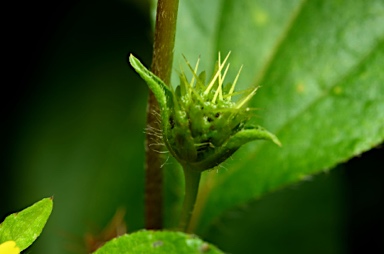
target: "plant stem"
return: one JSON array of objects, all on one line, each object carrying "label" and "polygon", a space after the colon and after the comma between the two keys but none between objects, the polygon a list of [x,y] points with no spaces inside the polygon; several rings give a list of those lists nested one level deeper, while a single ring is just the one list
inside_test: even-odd
[{"label": "plant stem", "polygon": [[[152,62],[151,69],[153,73],[162,79],[164,83],[169,84],[171,75],[173,56],[174,41],[176,29],[176,24],[178,8],[178,0],[158,0],[157,9],[155,32]],[[162,187],[163,183],[163,173],[161,167],[163,160],[162,155],[148,147],[152,143],[162,143],[161,137],[155,137],[149,133],[146,134],[146,162],[145,167],[146,173],[145,196],[145,204],[146,210],[145,214],[146,220],[146,229],[161,229],[163,213],[162,211],[163,199],[162,195],[163,191]],[[160,111],[156,100],[152,92],[150,92],[148,101],[147,112],[147,125],[160,130],[161,128],[155,113]]]},{"label": "plant stem", "polygon": [[179,0],[158,0],[156,22],[155,33],[151,71],[161,79],[162,79],[165,84],[169,84],[170,82],[171,73],[173,60],[173,53],[175,38],[176,30],[176,26],[178,7]]},{"label": "plant stem", "polygon": [[190,222],[191,217],[193,212],[198,192],[200,179],[201,175],[201,172],[193,170],[187,166],[184,166],[185,186],[185,195],[181,214],[179,226],[179,230],[181,230],[185,232],[189,232],[188,229]]}]

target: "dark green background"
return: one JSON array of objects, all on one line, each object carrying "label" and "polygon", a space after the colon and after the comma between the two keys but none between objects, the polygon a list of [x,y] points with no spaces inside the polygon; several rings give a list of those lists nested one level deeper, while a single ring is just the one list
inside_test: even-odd
[{"label": "dark green background", "polygon": [[[144,142],[145,114],[147,88],[127,64],[126,57],[131,52],[140,57],[146,65],[150,65],[152,38],[149,4],[144,1],[71,1],[64,3],[18,1],[3,8],[11,17],[3,17],[4,36],[3,59],[2,120],[1,131],[2,137],[0,191],[0,218],[19,210],[44,197],[55,196],[55,203],[53,213],[43,234],[30,250],[37,253],[81,253],[84,234],[104,226],[118,208],[126,208],[128,229],[132,232],[143,227]],[[383,149],[374,149],[328,173],[269,195],[243,207],[231,210],[217,220],[203,237],[227,252],[236,253],[360,253],[362,247],[365,251],[383,249],[383,184]]]}]

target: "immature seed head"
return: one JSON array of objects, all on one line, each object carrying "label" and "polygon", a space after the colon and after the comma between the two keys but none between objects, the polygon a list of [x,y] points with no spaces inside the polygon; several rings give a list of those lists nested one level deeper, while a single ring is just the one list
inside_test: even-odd
[{"label": "immature seed head", "polygon": [[161,80],[143,66],[136,58],[131,55],[130,60],[131,64],[147,83],[155,95],[161,108],[163,139],[169,150],[172,154],[181,164],[186,165],[196,170],[201,171],[215,167],[224,161],[230,156],[242,145],[250,141],[258,139],[268,139],[279,145],[279,141],[274,135],[260,127],[252,127],[245,125],[251,117],[251,111],[245,105],[255,94],[258,87],[253,89],[237,102],[232,100],[241,69],[232,84],[223,85],[229,67],[226,63],[230,54],[222,61],[219,53],[216,70],[211,80],[206,85],[205,80],[205,71],[197,75],[199,59],[194,69],[185,58],[185,60],[192,74],[192,78],[189,82],[184,72],[180,72],[180,85],[174,90],[165,85]]}]

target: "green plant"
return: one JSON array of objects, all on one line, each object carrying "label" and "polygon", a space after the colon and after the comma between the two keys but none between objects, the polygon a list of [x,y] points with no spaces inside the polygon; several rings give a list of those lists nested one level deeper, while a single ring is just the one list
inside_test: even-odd
[{"label": "green plant", "polygon": [[175,157],[182,166],[184,171],[186,191],[179,229],[187,230],[195,202],[200,180],[200,174],[204,171],[217,167],[247,142],[259,139],[265,139],[281,145],[278,139],[273,135],[259,126],[247,126],[247,122],[251,117],[251,109],[242,107],[253,97],[259,87],[255,88],[241,100],[234,103],[231,98],[235,95],[235,88],[240,72],[232,83],[227,84],[225,88],[223,84],[229,65],[228,65],[223,75],[222,71],[229,56],[229,53],[222,63],[219,56],[217,70],[212,79],[205,86],[205,71],[198,75],[197,71],[199,61],[194,69],[187,63],[192,72],[192,80],[188,82],[185,73],[180,74],[180,84],[175,90],[163,83],[159,78],[144,67],[134,56],[130,55],[130,63],[145,81],[153,92],[160,105],[161,115],[161,129],[154,134],[162,136],[162,140],[171,154]]},{"label": "green plant", "polygon": [[[171,84],[170,97],[177,93],[176,86],[194,78],[198,80],[188,69],[194,69],[186,65],[186,78],[175,71],[180,63],[184,63],[183,55],[192,62],[201,57],[199,70],[206,70],[207,75],[215,72],[217,53],[231,52],[231,67],[244,67],[236,86],[240,91],[251,88],[250,92],[260,86],[256,96],[249,98],[248,107],[257,110],[248,122],[250,126],[262,125],[275,134],[283,144],[281,148],[268,142],[260,142],[244,145],[218,168],[202,173],[199,194],[189,230],[229,252],[245,252],[259,248],[262,240],[245,238],[251,228],[262,228],[283,241],[280,234],[284,226],[290,224],[297,226],[308,217],[299,211],[305,211],[308,201],[319,198],[314,190],[306,202],[298,202],[295,220],[283,219],[289,201],[282,209],[270,193],[285,186],[304,181],[380,144],[384,138],[383,82],[384,32],[383,1],[275,1],[216,1],[180,1],[177,29],[163,29],[171,33],[154,47],[163,46],[168,54],[154,53],[158,58],[149,69],[166,84]],[[143,154],[139,148],[144,137],[140,135],[144,124],[146,85],[123,65],[100,68],[85,57],[83,61],[72,61],[67,65],[51,64],[47,84],[59,86],[58,95],[73,83],[75,88],[68,93],[76,93],[78,87],[88,86],[87,93],[80,93],[79,101],[67,99],[49,102],[57,117],[37,127],[29,136],[31,144],[24,145],[29,163],[19,165],[27,171],[37,168],[47,168],[36,172],[36,186],[41,186],[39,191],[31,192],[35,195],[61,188],[70,201],[63,201],[57,217],[68,232],[85,232],[84,218],[105,223],[117,207],[122,204],[127,207],[127,221],[129,233],[141,228],[160,229],[177,229],[184,195],[183,172],[177,163],[154,151],[147,170],[156,174],[147,180],[155,186],[146,186],[147,199],[146,218],[142,204],[144,179],[142,167]],[[126,42],[105,44],[112,50],[104,52],[95,46],[98,40],[92,40],[92,44],[83,47],[98,53],[99,64],[112,62],[109,56],[115,54],[117,59],[128,52],[132,52],[145,63],[149,62],[150,48],[136,53],[138,45],[127,51]],[[265,222],[249,215],[264,209],[258,205],[268,201],[277,207],[265,212],[271,219]],[[59,173],[68,171],[68,176],[58,188],[46,180],[53,178],[50,170],[56,167]],[[150,243],[159,250],[170,237],[187,240],[189,236],[175,233]],[[171,152],[183,163],[194,150],[186,143],[185,152]],[[67,125],[73,114],[77,116],[75,126],[82,126],[71,133]],[[155,106],[148,111],[153,125],[159,118]],[[148,140],[149,151],[157,150],[158,140]],[[61,110],[63,101],[71,101],[72,111]],[[226,80],[236,80],[237,73],[229,69]],[[51,253],[58,244],[52,237],[45,246],[51,246]],[[209,152],[212,147],[201,138],[201,147]],[[270,253],[279,253],[278,244],[270,244]],[[35,112],[47,112],[36,116],[52,114],[45,106]],[[63,211],[70,208],[77,215],[68,217]],[[169,39],[176,30],[175,49],[172,56],[173,40]],[[233,243],[242,242],[237,248],[228,248],[231,238]],[[316,228],[311,234],[324,235],[328,233]],[[236,227],[243,234],[237,238],[232,235]],[[78,77],[78,70],[94,74]],[[147,230],[144,239],[158,233]],[[284,248],[294,241],[292,236],[285,241]],[[205,244],[199,241],[197,250],[206,249]],[[81,188],[72,183],[72,178],[81,183]],[[79,35],[85,30],[79,24]],[[164,9],[167,14],[177,12]],[[124,236],[122,241],[133,241]],[[94,158],[104,158],[95,163]],[[78,55],[85,50],[79,48]],[[22,180],[27,187],[28,180]],[[232,222],[237,217],[238,224]],[[66,81],[56,77],[65,77]],[[158,34],[165,34],[157,29]]]},{"label": "green plant", "polygon": [[[331,72],[327,69],[335,58],[331,56],[316,62],[318,72],[322,74],[317,81],[313,82],[314,73],[304,73],[305,69],[296,71],[294,63],[296,59],[304,60],[299,56],[309,48],[306,40],[300,40],[301,33],[307,31],[311,33],[318,23],[309,19],[311,25],[302,26],[300,31],[296,31],[294,25],[309,18],[304,15],[313,8],[318,8],[318,16],[323,19],[335,14],[332,9],[338,6],[333,3],[314,2],[296,4],[286,4],[293,12],[293,19],[287,27],[288,31],[283,36],[283,41],[292,40],[291,44],[276,44],[276,49],[272,49],[266,67],[257,78],[254,90],[242,101],[235,105],[223,98],[223,91],[227,89],[227,96],[231,97],[233,89],[228,86],[224,88],[223,83],[227,70],[222,75],[222,70],[228,57],[221,63],[220,56],[212,80],[205,86],[205,73],[197,74],[198,62],[194,68],[187,62],[188,67],[192,72],[192,78],[189,83],[184,72],[180,72],[180,86],[174,91],[153,74],[146,70],[135,57],[130,56],[130,63],[146,82],[159,102],[161,114],[163,140],[171,154],[180,162],[184,169],[186,189],[186,195],[182,211],[180,228],[187,230],[189,221],[194,205],[201,172],[219,165],[243,144],[256,138],[266,138],[280,144],[275,136],[261,129],[253,129],[249,137],[240,137],[245,123],[249,118],[249,113],[232,114],[251,98],[260,83],[272,92],[275,86],[277,91],[266,96],[269,100],[263,109],[270,113],[262,120],[275,126],[282,137],[283,143],[288,142],[289,149],[272,152],[269,147],[259,150],[255,165],[263,170],[270,171],[277,167],[280,172],[285,172],[286,176],[268,179],[268,174],[258,179],[249,176],[260,173],[250,167],[242,169],[237,164],[231,172],[223,173],[220,177],[210,174],[211,182],[220,182],[215,191],[203,189],[204,197],[200,200],[197,213],[201,212],[203,205],[207,212],[199,219],[202,226],[210,219],[208,215],[218,213],[229,205],[261,194],[282,184],[302,179],[306,174],[313,173],[322,168],[328,167],[344,157],[354,155],[359,150],[373,146],[367,143],[367,137],[362,138],[361,131],[370,128],[376,142],[383,138],[383,122],[376,124],[368,124],[360,129],[353,124],[356,120],[356,111],[362,110],[371,117],[380,113],[375,109],[361,108],[364,95],[357,103],[353,94],[365,81],[380,91],[379,54],[383,47],[382,38],[375,33],[370,35],[373,54],[360,48],[364,62],[358,62],[355,67],[348,61],[341,69]],[[329,33],[320,33],[318,40],[323,40],[324,45],[311,54],[307,54],[304,62],[316,56],[328,46],[332,47],[337,46],[322,36],[336,36],[339,28],[323,29],[328,25],[325,21],[318,29]],[[308,152],[305,160],[296,159],[296,169],[284,170],[284,165],[273,164],[284,160],[268,159],[268,153],[280,158],[289,158],[304,150]],[[295,106],[290,116],[284,119],[272,119],[274,107],[281,110],[281,106],[272,105],[275,98],[279,100],[276,104],[286,101],[286,106]],[[268,25],[268,13],[258,6],[254,5],[255,24],[265,30]],[[248,185],[247,191],[239,191],[235,199],[231,197],[224,203],[222,196],[231,196],[224,191],[231,182],[239,186]],[[343,127],[351,135],[341,142],[333,143],[338,132],[333,132],[336,122],[341,121],[337,128]],[[290,68],[289,79],[283,80],[275,74],[274,69],[284,69],[284,64]],[[235,15],[231,20],[228,16],[222,21],[233,20],[241,20],[241,13],[224,5],[222,11]],[[218,113],[220,117],[226,109],[229,114],[222,118],[227,122],[213,121],[204,122],[205,118]],[[341,15],[347,21],[355,15],[364,15],[359,13],[359,4],[355,4],[353,11]],[[334,154],[317,155],[319,149],[326,149],[330,145],[338,146]],[[382,90],[377,97],[365,97],[370,103],[383,101]],[[297,140],[297,136],[290,133],[296,131],[307,137],[301,141]],[[216,193],[221,196],[221,206],[213,199]],[[331,107],[337,109],[333,119],[329,117]],[[372,20],[379,19],[378,12],[369,12],[372,16]],[[248,179],[257,180],[260,186],[247,183]],[[212,136],[213,130],[220,130],[217,140]],[[323,89],[323,93],[316,92],[316,82]],[[195,8],[192,3],[185,3],[190,11]],[[341,24],[342,33],[357,32],[361,30],[345,31]],[[219,40],[219,44],[230,44],[229,40]],[[317,150],[312,156],[311,149],[315,144]],[[288,50],[296,45],[304,49]],[[230,131],[228,135],[226,129],[219,125],[225,125]],[[246,177],[235,176],[238,171]],[[350,112],[342,117],[339,112]],[[187,34],[182,34],[181,39],[188,38]],[[242,126],[233,133],[235,126]],[[197,222],[188,229],[192,231]],[[232,36],[233,40],[238,43],[236,36]],[[232,27],[233,23],[228,23],[227,27]],[[190,31],[184,28],[181,33]],[[366,114],[360,121],[365,121]],[[176,9],[169,8],[170,13]],[[188,44],[184,41],[178,45]],[[371,79],[367,73],[372,73]],[[343,77],[338,80],[337,75]],[[206,38],[197,38],[203,41]]]}]

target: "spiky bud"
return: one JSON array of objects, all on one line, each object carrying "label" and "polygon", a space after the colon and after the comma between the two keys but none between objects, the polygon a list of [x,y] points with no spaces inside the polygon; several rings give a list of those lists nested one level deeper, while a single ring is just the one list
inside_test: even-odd
[{"label": "spiky bud", "polygon": [[198,171],[202,171],[213,168],[223,162],[241,146],[247,142],[259,139],[265,139],[281,145],[276,136],[259,126],[246,126],[247,122],[252,116],[251,110],[244,105],[254,96],[258,88],[254,88],[240,100],[236,102],[232,101],[236,84],[240,74],[240,69],[233,83],[224,86],[224,80],[228,70],[229,64],[224,68],[229,57],[229,53],[222,62],[219,54],[216,70],[211,80],[205,85],[205,71],[197,75],[199,59],[194,69],[184,57],[184,58],[193,76],[189,82],[184,72],[180,72],[180,85],[174,90],[143,66],[138,59],[131,55],[129,59],[132,66],[146,82],[158,101],[161,110],[162,128],[164,142],[171,153],[181,164]]}]

